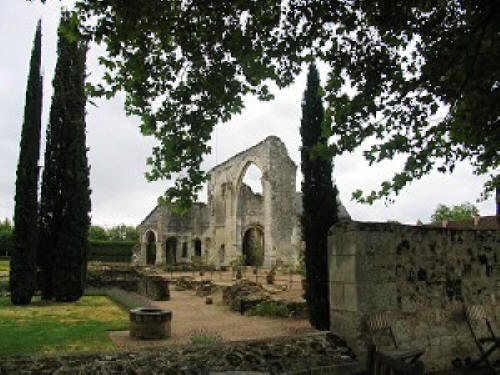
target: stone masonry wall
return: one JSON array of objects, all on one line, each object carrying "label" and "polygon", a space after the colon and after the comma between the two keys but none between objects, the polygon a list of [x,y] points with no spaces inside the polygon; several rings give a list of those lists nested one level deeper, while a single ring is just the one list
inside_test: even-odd
[{"label": "stone masonry wall", "polygon": [[358,355],[363,356],[368,340],[364,319],[367,314],[377,311],[390,311],[396,338],[402,346],[409,345],[422,347],[427,350],[422,358],[427,370],[448,369],[452,367],[451,362],[455,358],[477,357],[478,353],[466,324],[463,309],[463,303],[483,304],[496,326],[500,318],[500,305],[495,302],[500,295],[500,237],[498,231],[452,230],[441,228],[426,228],[387,223],[344,222],[331,228],[329,238],[329,263],[331,326],[332,331],[345,338]]},{"label": "stone masonry wall", "polygon": [[133,351],[123,351],[96,353],[83,353],[43,356],[38,357],[26,356],[4,357],[0,364],[0,374],[5,375],[31,374],[36,375],[54,374],[61,375],[86,374],[99,375],[122,374],[139,375],[162,374],[205,374],[225,371],[234,372],[300,375],[318,375],[322,374],[345,375],[354,373],[358,366],[354,360],[351,351],[342,339],[330,334],[319,333],[297,337],[280,338],[235,342],[206,346],[187,346],[152,348]]}]

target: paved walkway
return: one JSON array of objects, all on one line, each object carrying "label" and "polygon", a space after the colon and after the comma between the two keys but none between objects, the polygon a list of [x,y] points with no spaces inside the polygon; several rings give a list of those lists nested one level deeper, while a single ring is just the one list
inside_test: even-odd
[{"label": "paved walkway", "polygon": [[226,341],[257,339],[269,337],[301,335],[315,331],[306,320],[256,317],[252,316],[242,316],[237,312],[231,311],[227,306],[222,304],[222,293],[219,291],[212,296],[214,303],[210,305],[205,305],[205,297],[197,297],[194,291],[177,291],[171,290],[171,301],[159,302],[153,302],[153,306],[173,310],[172,327],[172,337],[164,340],[152,340],[142,341],[129,338],[128,331],[110,332],[110,337],[115,344],[123,348],[131,348],[139,346],[176,345],[189,343],[189,334],[195,330],[204,330],[218,333]]}]

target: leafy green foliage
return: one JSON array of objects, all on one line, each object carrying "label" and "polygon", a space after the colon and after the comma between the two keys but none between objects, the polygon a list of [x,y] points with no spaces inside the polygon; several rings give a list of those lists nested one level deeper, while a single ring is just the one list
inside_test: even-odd
[{"label": "leafy green foliage", "polygon": [[212,346],[223,342],[223,338],[218,332],[201,329],[197,329],[189,333],[190,344],[196,346]]},{"label": "leafy green foliage", "polygon": [[100,226],[96,225],[91,225],[89,229],[89,240],[92,241],[92,240],[97,241],[104,241],[109,239],[109,237],[106,229]]},{"label": "leafy green foliage", "polygon": [[[42,86],[41,63],[41,21],[39,21],[36,30],[32,52],[26,94],[24,117],[21,138],[20,151],[17,172],[15,202],[15,226],[12,234],[13,248],[11,252],[10,285],[12,303],[18,305],[29,304],[35,291],[36,283],[36,253],[38,234],[37,222],[38,208],[37,190],[38,186],[38,164],[40,149],[41,115],[42,111]],[[3,232],[8,236],[7,223],[3,222]],[[3,234],[5,247],[9,243]]]},{"label": "leafy green foliage", "polygon": [[[211,151],[207,143],[214,124],[226,121],[243,110],[243,96],[253,94],[264,100],[272,99],[267,83],[274,82],[280,88],[291,84],[304,63],[315,59],[323,61],[331,69],[325,87],[327,105],[324,133],[333,136],[328,150],[334,154],[353,151],[369,138],[371,144],[364,154],[369,164],[392,159],[397,153],[407,157],[402,170],[371,193],[354,192],[353,197],[362,202],[369,202],[398,193],[405,185],[435,169],[451,173],[458,161],[469,160],[477,174],[489,174],[486,192],[492,191],[499,181],[494,172],[498,164],[500,101],[498,78],[500,70],[500,24],[496,21],[498,10],[495,2],[466,0],[447,0],[432,2],[422,0],[374,1],[338,1],[266,0],[228,1],[211,0],[114,2],[78,0],[72,25],[80,23],[80,36],[106,45],[107,54],[99,59],[105,70],[102,83],[88,86],[91,95],[110,97],[120,90],[126,91],[125,110],[140,117],[142,133],[159,140],[148,161],[151,169],[146,176],[152,180],[176,177],[175,185],[166,192],[165,198],[183,207],[190,205],[206,176],[200,169],[203,154]],[[79,35],[69,27],[67,33],[75,38]],[[449,110],[439,112],[441,106]]]},{"label": "leafy green foliage", "polygon": [[0,256],[11,256],[13,252],[14,246],[14,244],[12,238],[12,234],[8,232],[1,232],[0,230]]},{"label": "leafy green foliage", "polygon": [[0,233],[12,233],[13,228],[12,225],[11,221],[7,218],[2,221],[1,219],[0,222]]},{"label": "leafy green foliage", "polygon": [[0,256],[11,256],[14,245],[12,239],[12,233],[13,229],[10,220],[6,218],[3,222],[0,219]]},{"label": "leafy green foliage", "polygon": [[95,225],[91,225],[89,232],[89,240],[100,241],[108,240],[111,241],[139,241],[139,236],[138,231],[136,227],[120,224],[122,225],[117,225],[110,228],[106,228],[101,226]]},{"label": "leafy green foliage", "polygon": [[303,212],[301,217],[302,235],[305,242],[305,259],[307,287],[305,295],[310,311],[310,321],[313,326],[319,329],[329,329],[329,308],[327,242],[328,230],[337,220],[337,192],[332,183],[332,159],[330,155],[321,152],[327,145],[328,138],[323,135],[324,116],[319,75],[315,65],[311,63],[307,78],[307,84],[302,103],[302,115],[300,133],[302,138],[301,157],[301,168],[303,176],[302,186]]},{"label": "leafy green foliage", "polygon": [[69,14],[62,13],[57,52],[58,56],[53,84],[54,90],[48,123],[40,209],[40,226],[41,230],[38,261],[41,269],[40,285],[44,299],[54,298],[59,301],[74,301],[82,296],[84,288],[90,219],[89,215],[90,209],[89,169],[87,160],[85,134],[85,112],[86,96],[84,90],[86,54],[87,48],[86,44],[78,41],[70,41],[60,32],[65,25],[70,28]]},{"label": "leafy green foliage", "polygon": [[287,305],[283,301],[269,300],[265,300],[248,309],[246,312],[247,315],[256,316],[279,317],[289,317],[290,313],[288,310]]},{"label": "leafy green foliage", "polygon": [[475,216],[479,215],[479,211],[477,207],[467,201],[461,204],[449,207],[440,203],[436,208],[434,213],[432,214],[431,219],[434,222],[440,222],[445,219],[454,221],[457,220],[464,220],[473,218]]},{"label": "leafy green foliage", "polygon": [[91,261],[114,262],[130,262],[132,254],[132,250],[136,242],[128,241],[89,241],[89,245],[88,260]]}]

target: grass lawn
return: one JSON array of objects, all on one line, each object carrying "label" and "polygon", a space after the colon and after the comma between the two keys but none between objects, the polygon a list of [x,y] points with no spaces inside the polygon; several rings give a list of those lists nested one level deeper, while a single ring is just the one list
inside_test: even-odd
[{"label": "grass lawn", "polygon": [[78,351],[86,351],[109,350],[115,348],[107,334],[107,330],[128,330],[128,314],[117,305],[104,296],[84,296],[79,301],[72,303],[43,303],[38,299],[26,306],[13,306],[8,297],[0,297],[0,355],[44,353]]}]

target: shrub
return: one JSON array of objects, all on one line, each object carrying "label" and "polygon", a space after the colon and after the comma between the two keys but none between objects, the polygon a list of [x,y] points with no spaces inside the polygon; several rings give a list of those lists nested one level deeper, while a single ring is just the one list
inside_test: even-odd
[{"label": "shrub", "polygon": [[12,233],[8,231],[0,231],[0,256],[10,256],[12,253],[13,248]]},{"label": "shrub", "polygon": [[212,346],[221,343],[223,340],[222,336],[218,332],[201,329],[197,329],[190,332],[189,334],[190,344],[197,346]]},{"label": "shrub", "polygon": [[248,315],[264,316],[275,317],[289,317],[289,312],[286,304],[282,301],[269,300],[265,300],[248,309],[247,312]]},{"label": "shrub", "polygon": [[133,248],[136,242],[130,241],[90,241],[89,246],[88,261],[114,262],[130,262]]}]

